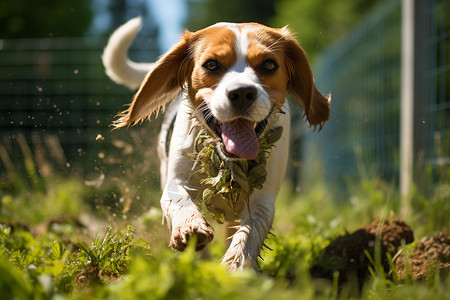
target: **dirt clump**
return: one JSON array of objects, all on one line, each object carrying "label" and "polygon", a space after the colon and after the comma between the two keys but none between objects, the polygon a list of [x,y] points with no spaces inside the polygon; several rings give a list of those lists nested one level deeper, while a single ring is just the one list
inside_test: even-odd
[{"label": "dirt clump", "polygon": [[350,234],[340,236],[332,242],[326,247],[318,261],[310,270],[312,278],[319,278],[332,280],[337,271],[339,275],[338,280],[339,287],[350,281],[356,282],[359,288],[361,288],[366,279],[370,276],[369,268],[372,264],[371,260],[375,262],[378,258],[385,272],[389,272],[389,264],[386,253],[390,253],[393,257],[401,245],[413,242],[414,237],[412,228],[402,220],[394,218],[383,222],[377,220],[370,225],[361,228]]},{"label": "dirt clump", "polygon": [[398,255],[394,261],[397,274],[399,279],[402,280],[410,276],[415,280],[423,281],[438,274],[442,278],[447,278],[450,272],[450,235],[446,233],[442,232],[432,236],[427,236],[422,238],[416,245],[405,265],[405,258],[403,254]]},{"label": "dirt clump", "polygon": [[380,221],[375,221],[370,225],[366,227],[363,227],[364,230],[372,234],[376,235],[380,232],[381,233],[380,238],[382,244],[390,253],[394,254],[401,245],[402,247],[402,243],[408,244],[414,242],[414,236],[412,228],[407,224],[403,220],[395,218],[391,220],[387,220],[380,225]]}]

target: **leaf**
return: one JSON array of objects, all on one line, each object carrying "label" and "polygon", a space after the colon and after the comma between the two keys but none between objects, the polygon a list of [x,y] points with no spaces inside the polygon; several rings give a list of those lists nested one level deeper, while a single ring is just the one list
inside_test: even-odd
[{"label": "leaf", "polygon": [[271,145],[278,141],[281,137],[283,132],[283,127],[279,126],[270,130],[266,135],[265,139],[266,139],[267,144]]},{"label": "leaf", "polygon": [[225,221],[225,217],[223,211],[219,209],[215,206],[209,203],[206,203],[206,206],[211,215],[219,224],[223,224]]},{"label": "leaf", "polygon": [[55,260],[58,260],[62,258],[64,254],[65,250],[64,244],[60,241],[54,241],[52,247],[51,258]]},{"label": "leaf", "polygon": [[248,192],[249,190],[249,188],[247,176],[240,166],[236,164],[231,164],[231,179],[237,182],[241,188]]},{"label": "leaf", "polygon": [[87,254],[92,262],[93,263],[98,265],[98,260],[94,253],[92,252],[86,244],[80,241],[76,243],[77,246]]},{"label": "leaf", "polygon": [[222,181],[223,174],[222,170],[220,170],[217,175],[218,176],[213,177],[209,177],[201,180],[200,183],[205,184],[213,185],[214,186],[218,184]]},{"label": "leaf", "polygon": [[[211,134],[209,130],[204,128],[199,131],[194,142],[193,153],[189,154],[185,154],[185,156],[195,161],[193,170],[199,166],[195,173],[205,174],[206,178],[202,179],[200,183],[212,186],[203,190],[202,199],[213,217],[219,222],[224,222],[224,216],[222,211],[217,211],[217,208],[209,202],[214,196],[218,195],[226,201],[235,212],[241,211],[243,205],[242,201],[247,201],[255,187],[260,189],[265,181],[267,176],[266,167],[266,161],[274,142],[278,140],[281,136],[282,128],[277,128],[259,138],[259,150],[258,154],[254,160],[234,160],[222,159],[218,153],[216,146],[219,138]],[[198,127],[202,125],[198,121]]]},{"label": "leaf", "polygon": [[249,184],[252,187],[261,187],[266,180],[267,174],[267,172],[265,166],[266,165],[260,164],[251,169],[248,174],[248,178]]},{"label": "leaf", "polygon": [[216,191],[214,187],[210,187],[212,188],[208,188],[203,191],[203,196],[202,194],[203,202],[204,200],[207,206],[208,204],[211,199],[216,193]]}]

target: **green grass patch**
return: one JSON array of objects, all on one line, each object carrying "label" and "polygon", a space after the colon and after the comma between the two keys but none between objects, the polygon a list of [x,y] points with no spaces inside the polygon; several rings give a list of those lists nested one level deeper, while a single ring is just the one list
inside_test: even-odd
[{"label": "green grass patch", "polygon": [[[445,273],[435,272],[424,281],[417,281],[410,277],[400,279],[394,268],[392,277],[384,274],[377,252],[368,258],[371,262],[369,277],[360,290],[350,283],[344,286],[338,286],[339,274],[335,274],[331,281],[312,279],[310,269],[320,259],[322,251],[337,237],[369,224],[376,219],[385,219],[399,214],[400,197],[392,186],[372,177],[349,183],[350,196],[346,199],[336,199],[325,183],[318,181],[300,193],[292,193],[288,184],[283,187],[276,204],[276,212],[272,233],[265,242],[270,249],[262,250],[261,272],[250,271],[231,273],[218,262],[225,249],[225,238],[221,238],[222,228],[216,223],[216,239],[202,253],[195,252],[192,244],[181,254],[168,249],[168,231],[161,223],[158,194],[145,181],[145,175],[152,167],[136,164],[134,175],[119,170],[114,174],[105,167],[99,168],[99,173],[107,174],[99,183],[84,178],[67,172],[55,172],[47,176],[33,164],[33,157],[22,144],[24,158],[23,167],[16,168],[9,164],[9,168],[0,180],[0,294],[2,299],[244,299],[394,299],[447,299],[450,292],[450,279]],[[448,185],[442,185],[430,196],[414,195],[411,218],[406,221],[414,228],[416,241],[423,236],[450,229],[447,216],[450,215]],[[415,243],[403,248],[406,257],[412,253]],[[392,268],[395,259],[392,255],[388,260]],[[5,148],[1,157],[6,162]],[[327,264],[339,264],[339,261],[331,261]]]}]

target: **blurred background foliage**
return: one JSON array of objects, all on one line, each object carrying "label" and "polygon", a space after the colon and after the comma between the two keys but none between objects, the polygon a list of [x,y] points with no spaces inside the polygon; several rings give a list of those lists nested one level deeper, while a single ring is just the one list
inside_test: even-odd
[{"label": "blurred background foliage", "polygon": [[308,1],[285,0],[280,0],[276,2],[276,12],[274,16],[270,21],[273,26],[281,27],[287,25],[296,33],[299,41],[309,55],[310,59],[314,60],[318,53],[338,39],[342,37],[351,28],[381,2],[380,0],[367,1],[363,0],[328,1],[324,0]]},{"label": "blurred background foliage", "polygon": [[211,25],[218,22],[255,22],[268,25],[273,17],[275,16],[275,5],[280,1],[268,0],[252,0],[244,1],[234,0],[230,1],[210,0],[200,1],[192,0],[188,0],[190,5],[188,7],[189,11],[187,21],[187,27],[191,30],[197,30]]},{"label": "blurred background foliage", "polygon": [[311,59],[314,59],[319,52],[343,35],[377,5],[382,1],[378,0],[371,1],[359,0],[328,1],[324,0],[306,0],[302,1],[294,0],[251,0],[247,1],[231,0],[227,1],[215,0],[206,0],[200,1],[190,0],[189,12],[187,23],[188,28],[195,30],[211,25],[218,21],[235,22],[256,22],[275,27],[283,27],[287,25],[294,32]]},{"label": "blurred background foliage", "polygon": [[[400,0],[344,0],[336,1],[314,0],[158,0],[0,1],[0,224],[0,241],[5,242],[0,249],[0,294],[12,287],[11,297],[25,293],[24,299],[58,299],[78,286],[78,298],[142,298],[159,290],[161,298],[172,294],[204,298],[251,299],[283,294],[282,299],[297,299],[301,293],[308,299],[337,299],[337,290],[328,286],[316,290],[308,279],[308,266],[332,238],[378,219],[384,219],[401,212],[401,200],[395,174],[398,170],[400,67]],[[109,125],[118,111],[131,99],[133,92],[116,85],[105,75],[101,61],[101,53],[109,35],[118,26],[138,14],[144,17],[143,29],[130,50],[131,58],[138,61],[153,61],[168,46],[158,42],[172,23],[174,10],[184,10],[185,19],[179,21],[193,31],[220,21],[241,22],[258,22],[277,27],[289,26],[309,55],[321,90],[333,93],[333,117],[320,134],[315,133],[312,141],[295,105],[292,157],[288,179],[278,198],[274,226],[275,237],[268,238],[273,251],[264,250],[261,265],[264,270],[300,268],[306,279],[288,283],[283,273],[274,282],[263,276],[248,273],[229,275],[217,263],[225,250],[224,227],[215,226],[216,238],[204,253],[195,255],[192,248],[178,256],[167,249],[168,229],[161,225],[159,170],[156,148],[159,119],[130,129],[111,132]],[[449,36],[448,0],[431,0],[426,12],[433,16],[437,30],[431,38],[420,40],[423,45],[438,41],[425,61],[433,63],[420,81],[426,84],[431,77],[429,101],[436,101],[422,110],[432,116],[420,121],[427,129],[422,136],[435,156],[433,166],[425,153],[419,151],[420,174],[428,187],[424,193],[418,189],[411,190],[413,214],[408,220],[418,237],[450,228],[448,217],[450,210],[449,167],[445,160],[449,155]],[[447,290],[438,281],[416,286],[411,282],[394,284],[379,276],[364,293],[366,299],[434,298],[443,300]],[[91,240],[106,229],[107,249],[100,249],[103,241],[96,238],[90,249],[103,250],[118,260],[134,259],[127,273],[127,280],[116,280],[98,265],[92,266],[102,253],[92,251],[78,242]],[[107,222],[119,228],[131,223],[136,229],[135,235],[151,243],[152,254],[147,257],[148,243],[130,239],[131,230],[116,238]],[[89,279],[104,280],[102,289],[87,288],[75,280],[80,274]],[[111,247],[122,242],[126,245],[119,251],[109,251]],[[338,194],[333,183],[347,190],[347,195]],[[129,244],[142,248],[136,253],[128,253]],[[378,168],[381,160],[388,161],[389,170]],[[356,176],[350,178],[345,171],[357,168]],[[309,180],[299,175],[300,169],[308,173]],[[110,256],[104,255],[102,261],[111,265]],[[75,258],[67,265],[68,254],[75,254]],[[182,32],[182,28],[175,28],[174,36]],[[332,172],[339,180],[329,180]],[[60,271],[69,267],[70,274]],[[84,267],[92,271],[85,275]]]},{"label": "blurred background foliage", "polygon": [[[120,108],[132,98],[132,92],[114,84],[105,76],[100,59],[102,47],[106,44],[106,38],[115,28],[130,18],[139,15],[144,16],[144,28],[130,51],[130,56],[137,61],[152,61],[160,54],[162,46],[156,43],[166,24],[158,21],[156,9],[162,2],[147,0],[103,0],[70,2],[49,0],[37,1],[3,1],[0,5],[0,37],[1,65],[4,72],[0,81],[3,99],[0,109],[3,113],[0,119],[1,137],[5,145],[4,158],[9,154],[12,160],[21,159],[20,151],[14,151],[19,147],[8,144],[17,141],[18,134],[23,134],[32,151],[42,152],[41,157],[47,155],[43,150],[54,147],[45,144],[45,135],[53,135],[60,141],[64,154],[58,156],[60,165],[70,165],[70,170],[80,172],[92,177],[118,152],[124,151],[116,146],[133,145],[128,147],[132,153],[147,140],[143,138],[133,138],[125,131],[111,135],[109,125]],[[185,3],[185,6],[171,6],[173,10],[186,8],[185,26],[192,31],[220,21],[241,22],[258,22],[277,27],[289,25],[311,57],[315,57],[319,51],[338,38],[375,5],[378,1],[367,2],[359,0],[333,1],[317,1],[263,0],[257,1],[180,0],[166,3]],[[144,130],[157,131],[158,125],[154,122]],[[157,173],[155,160],[150,174]],[[0,169],[7,172],[7,164],[3,163]],[[95,139],[99,133],[105,141]]]},{"label": "blurred background foliage", "polygon": [[[37,182],[36,177],[48,175],[55,164],[65,173],[79,174],[90,182],[103,176],[106,202],[123,201],[131,192],[122,186],[130,186],[138,190],[133,197],[139,197],[139,188],[158,191],[158,162],[156,156],[147,154],[147,149],[154,149],[154,139],[158,130],[158,121],[137,128],[111,133],[109,125],[122,106],[130,101],[133,93],[111,82],[104,73],[100,57],[108,35],[118,26],[130,18],[139,15],[144,17],[144,28],[130,50],[130,56],[137,61],[153,61],[165,46],[157,42],[175,20],[169,19],[173,10],[185,10],[183,19],[178,22],[193,31],[220,21],[239,22],[258,22],[277,27],[288,25],[296,35],[312,61],[318,85],[324,93],[331,92],[333,117],[316,140],[309,138],[307,130],[296,117],[294,125],[301,129],[295,139],[290,175],[294,192],[314,183],[304,181],[297,168],[307,169],[313,181],[328,176],[333,172],[341,179],[332,181],[340,186],[356,178],[345,178],[343,170],[350,166],[353,171],[359,168],[360,161],[371,163],[375,174],[396,187],[398,180],[399,101],[400,89],[400,1],[381,1],[348,0],[338,1],[312,0],[247,0],[174,0],[168,1],[144,0],[105,0],[66,2],[47,0],[33,2],[19,1],[2,1],[0,5],[1,101],[0,105],[1,151],[3,187],[10,191],[20,190],[12,180],[20,174],[13,162],[23,161],[28,181]],[[436,23],[435,40],[442,41],[440,46],[430,46],[430,68],[426,70],[435,77],[423,78],[433,101],[425,111],[433,111],[421,122],[428,127],[423,132],[424,144],[431,145],[427,154],[417,154],[430,157],[438,167],[420,161],[428,188],[428,195],[434,195],[434,181],[445,181],[449,176],[445,161],[448,151],[448,70],[445,65],[448,61],[448,18],[440,12],[448,8],[448,1],[435,0],[426,9]],[[130,184],[119,184],[116,178],[123,178]],[[385,159],[389,166],[376,168]],[[172,32],[175,36],[183,30],[179,28]],[[31,155],[26,152],[24,144],[28,144]],[[316,154],[313,165],[308,159]],[[145,184],[145,175],[151,184]],[[145,156],[145,164],[139,160]]]},{"label": "blurred background foliage", "polygon": [[0,38],[26,38],[49,37],[74,36],[77,37],[84,35],[91,25],[93,14],[91,6],[91,1],[87,0],[71,1],[48,0],[40,1],[14,0],[16,1],[2,1],[0,4]]},{"label": "blurred background foliage", "polygon": [[[185,23],[188,30],[197,30],[220,21],[229,22],[258,22],[269,26],[280,27],[288,25],[294,32],[298,33],[298,38],[311,57],[315,57],[318,51],[340,37],[381,1],[347,0],[340,1],[312,0],[250,0],[246,1],[234,0],[229,1],[213,0],[186,0],[188,9]],[[30,38],[41,37],[82,36],[92,30],[94,17],[99,14],[109,14],[111,19],[105,23],[110,24],[108,29],[104,23],[100,27],[106,32],[110,32],[126,20],[126,16],[133,17],[130,13],[130,9],[134,8],[134,15],[144,15],[153,13],[146,3],[152,2],[139,0],[131,1],[121,0],[89,1],[83,0],[72,2],[51,0],[33,1],[19,0],[15,1],[3,1],[0,5],[0,38]]]}]

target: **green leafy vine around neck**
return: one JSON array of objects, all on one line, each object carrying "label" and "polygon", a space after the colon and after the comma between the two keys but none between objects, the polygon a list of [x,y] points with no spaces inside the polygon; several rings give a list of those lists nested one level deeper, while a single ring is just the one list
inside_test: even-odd
[{"label": "green leafy vine around neck", "polygon": [[236,159],[232,159],[225,157],[219,153],[220,139],[212,134],[209,130],[202,127],[196,137],[192,153],[184,153],[187,157],[195,161],[193,169],[199,168],[194,173],[199,173],[205,176],[199,183],[206,185],[202,195],[202,201],[214,219],[219,223],[224,223],[225,219],[225,213],[211,202],[213,198],[218,197],[232,208],[235,214],[238,219],[243,208],[248,204],[249,197],[255,189],[261,189],[266,179],[267,174],[266,167],[266,162],[274,143],[281,137],[282,127],[269,130],[258,139],[259,145],[259,151],[254,160]]}]

